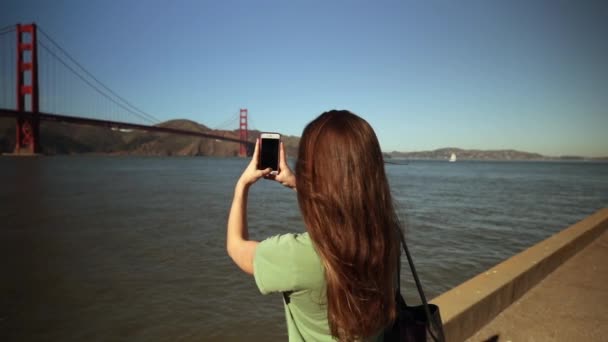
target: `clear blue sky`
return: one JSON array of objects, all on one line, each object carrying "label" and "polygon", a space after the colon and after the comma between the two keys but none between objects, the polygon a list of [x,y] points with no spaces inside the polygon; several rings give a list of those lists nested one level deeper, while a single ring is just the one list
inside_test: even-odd
[{"label": "clear blue sky", "polygon": [[46,1],[4,0],[0,6],[0,26],[35,21],[98,78],[126,99],[161,119],[188,118],[213,127],[238,113],[239,108],[248,108],[254,128],[299,136],[305,124],[323,111],[334,108],[352,110],[367,119],[375,129],[384,151],[411,151],[450,147],[489,149],[511,148],[550,155],[573,154],[591,156],[608,156],[608,1],[273,1]]}]

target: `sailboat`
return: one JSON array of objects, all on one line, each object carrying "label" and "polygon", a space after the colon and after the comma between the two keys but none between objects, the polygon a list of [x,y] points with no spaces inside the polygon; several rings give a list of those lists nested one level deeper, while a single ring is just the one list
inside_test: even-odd
[{"label": "sailboat", "polygon": [[451,155],[449,159],[449,162],[456,162],[457,158],[456,160],[456,156],[455,153],[451,153]]}]

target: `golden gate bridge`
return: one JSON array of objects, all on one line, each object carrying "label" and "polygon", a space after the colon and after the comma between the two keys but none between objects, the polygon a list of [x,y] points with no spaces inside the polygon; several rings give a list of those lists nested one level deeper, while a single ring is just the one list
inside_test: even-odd
[{"label": "golden gate bridge", "polygon": [[253,143],[248,141],[248,109],[240,109],[238,119],[238,138],[202,132],[159,126],[160,120],[130,103],[107,86],[86,69],[42,29],[35,24],[19,24],[0,28],[0,117],[11,117],[16,119],[16,129],[14,155],[34,155],[41,152],[40,121],[52,121],[83,125],[99,126],[115,129],[133,129],[151,132],[167,133],[214,139],[239,143],[239,156],[246,156],[251,154]]}]

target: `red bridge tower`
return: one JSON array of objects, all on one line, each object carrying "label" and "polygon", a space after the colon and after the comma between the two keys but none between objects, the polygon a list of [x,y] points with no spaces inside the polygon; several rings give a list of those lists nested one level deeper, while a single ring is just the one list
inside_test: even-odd
[{"label": "red bridge tower", "polygon": [[240,145],[239,156],[244,157],[248,157],[248,128],[247,121],[248,109],[240,109],[239,122],[239,140],[241,141]]},{"label": "red bridge tower", "polygon": [[35,154],[40,152],[39,127],[39,120],[38,116],[39,110],[38,69],[37,50],[37,36],[35,24],[23,25],[18,24],[16,29],[17,35],[17,89],[16,110],[22,113],[28,111],[33,114],[27,116],[23,115],[17,118],[16,133],[15,154]]}]

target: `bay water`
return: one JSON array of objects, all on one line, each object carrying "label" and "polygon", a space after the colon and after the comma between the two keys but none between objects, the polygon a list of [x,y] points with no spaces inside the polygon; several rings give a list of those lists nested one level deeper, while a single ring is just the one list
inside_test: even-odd
[{"label": "bay water", "polygon": [[[286,328],[281,294],[261,296],[252,277],[241,272],[228,257],[225,250],[226,221],[235,183],[248,161],[240,158],[189,158],[62,156],[33,158],[0,158],[0,341],[263,341],[286,340]],[[608,205],[608,163],[590,162],[475,162],[411,161],[406,165],[386,165],[392,192],[405,229],[409,246],[428,298],[432,298]],[[262,180],[252,187],[249,197],[249,229],[251,238],[260,240],[275,234],[306,231],[299,212],[295,193],[271,181]],[[418,299],[407,265],[403,263],[402,290],[409,302],[416,303]]]}]

